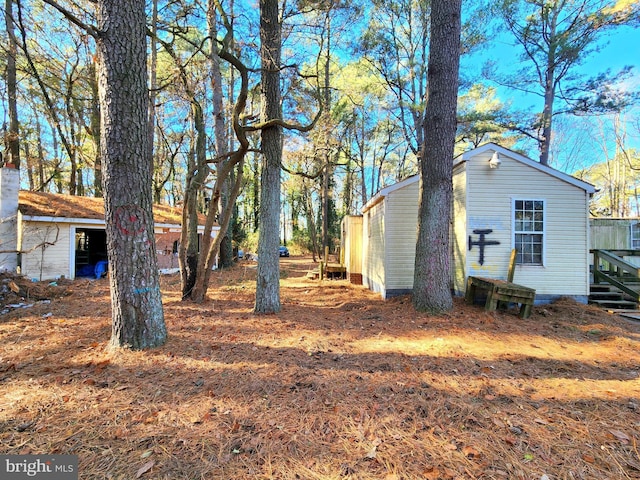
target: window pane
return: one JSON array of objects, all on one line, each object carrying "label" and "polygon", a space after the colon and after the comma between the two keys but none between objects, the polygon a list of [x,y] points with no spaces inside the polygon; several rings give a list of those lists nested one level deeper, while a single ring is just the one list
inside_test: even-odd
[{"label": "window pane", "polygon": [[543,256],[544,208],[544,201],[540,200],[514,200],[514,221],[515,247],[518,251],[517,260],[517,264],[526,264],[541,265]]},{"label": "window pane", "polygon": [[542,242],[543,236],[540,234],[515,234],[515,246],[518,252],[517,259],[517,263],[522,264],[529,264],[542,265],[542,260],[543,247]]},{"label": "window pane", "polygon": [[632,249],[640,249],[640,223],[632,223],[631,226],[631,245]]}]

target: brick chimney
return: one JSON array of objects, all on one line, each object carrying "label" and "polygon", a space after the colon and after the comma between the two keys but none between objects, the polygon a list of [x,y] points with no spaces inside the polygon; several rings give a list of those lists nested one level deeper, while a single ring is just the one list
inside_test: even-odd
[{"label": "brick chimney", "polygon": [[4,167],[0,169],[0,252],[5,252],[0,254],[0,271],[5,271],[16,272],[18,258],[17,247],[18,225],[18,197],[20,185],[20,181],[19,170],[9,167]]}]

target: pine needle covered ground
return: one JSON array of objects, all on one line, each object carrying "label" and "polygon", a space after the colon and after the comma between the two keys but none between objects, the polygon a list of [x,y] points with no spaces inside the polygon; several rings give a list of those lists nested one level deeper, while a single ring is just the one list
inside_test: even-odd
[{"label": "pine needle covered ground", "polygon": [[407,296],[383,302],[377,294],[344,281],[307,279],[306,274],[313,266],[307,258],[282,259],[282,314],[254,316],[255,264],[246,263],[213,274],[210,300],[201,305],[180,301],[179,276],[162,277],[166,320],[170,336],[167,345],[151,351],[106,353],[110,333],[110,306],[107,280],[31,284],[6,277],[3,307],[0,322],[0,453],[5,454],[78,454],[80,479],[534,479],[640,479],[640,324],[567,300],[535,308],[531,317],[523,321],[514,310],[485,313],[480,306],[468,306],[457,298],[454,310],[442,317],[415,313]]}]

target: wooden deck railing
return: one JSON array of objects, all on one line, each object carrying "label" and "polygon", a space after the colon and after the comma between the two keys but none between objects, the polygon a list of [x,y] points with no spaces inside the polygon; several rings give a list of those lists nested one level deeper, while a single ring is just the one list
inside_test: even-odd
[{"label": "wooden deck railing", "polygon": [[640,251],[636,250],[605,250],[595,249],[590,251],[593,255],[593,273],[595,282],[605,282],[613,285],[631,297],[637,302],[640,302],[640,292],[636,289],[630,287],[629,283],[640,284],[640,268],[628,262],[621,257],[626,256],[640,256]]}]

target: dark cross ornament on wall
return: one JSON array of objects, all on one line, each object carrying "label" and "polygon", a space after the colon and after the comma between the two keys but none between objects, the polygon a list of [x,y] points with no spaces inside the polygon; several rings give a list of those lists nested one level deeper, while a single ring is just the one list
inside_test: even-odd
[{"label": "dark cross ornament on wall", "polygon": [[494,231],[491,229],[475,229],[472,233],[479,235],[479,240],[475,241],[470,235],[468,238],[468,250],[471,251],[473,246],[475,245],[479,247],[479,264],[482,265],[484,264],[484,254],[485,246],[490,245],[498,245],[501,243],[498,241],[486,240],[486,236]]}]

